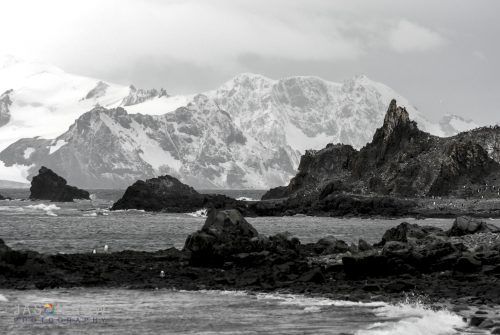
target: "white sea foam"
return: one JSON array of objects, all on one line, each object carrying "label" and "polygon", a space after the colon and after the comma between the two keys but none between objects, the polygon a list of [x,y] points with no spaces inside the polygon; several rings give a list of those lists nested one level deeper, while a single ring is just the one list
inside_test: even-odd
[{"label": "white sea foam", "polygon": [[236,199],[236,200],[243,201],[256,201],[258,200],[248,197],[239,197],[237,198]]},{"label": "white sea foam", "polygon": [[0,295],[0,302],[7,302],[9,301],[8,298],[1,294]]},{"label": "white sea foam", "polygon": [[390,335],[394,334],[423,335],[435,335],[456,334],[458,329],[464,329],[468,324],[458,315],[446,310],[440,310],[436,311],[417,303],[415,304],[407,304],[387,305],[376,308],[374,312],[379,318],[387,320],[374,323],[366,329],[356,332],[356,335]]},{"label": "white sea foam", "polygon": [[15,206],[0,206],[0,211],[15,212],[22,212],[25,210],[21,207]]},{"label": "white sea foam", "polygon": [[43,204],[33,205],[24,206],[29,209],[41,210],[45,211],[46,215],[53,216],[58,216],[52,211],[58,210],[62,209],[61,208],[53,204],[47,205]]},{"label": "white sea foam", "polygon": [[284,305],[292,305],[301,306],[305,308],[318,307],[328,306],[343,307],[352,307],[356,306],[363,307],[370,307],[374,308],[384,306],[387,304],[383,302],[362,302],[339,300],[335,300],[326,298],[316,297],[309,297],[300,295],[288,294],[272,294],[262,293],[257,295],[257,299],[274,300],[278,300],[277,303]]},{"label": "white sea foam", "polygon": [[129,212],[138,212],[143,213],[146,211],[142,209],[124,209],[122,210],[113,210],[114,213]]},{"label": "white sea foam", "polygon": [[190,216],[197,217],[207,217],[207,209],[201,209],[194,212],[188,213],[185,213]]}]

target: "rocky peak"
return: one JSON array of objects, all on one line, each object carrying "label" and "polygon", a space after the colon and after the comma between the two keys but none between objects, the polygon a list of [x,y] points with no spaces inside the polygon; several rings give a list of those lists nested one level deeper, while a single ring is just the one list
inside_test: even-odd
[{"label": "rocky peak", "polygon": [[383,132],[385,140],[398,128],[405,128],[409,126],[411,121],[410,120],[409,115],[405,107],[398,107],[395,99],[391,100],[391,101],[384,119],[383,127],[381,128]]},{"label": "rocky peak", "polygon": [[102,81],[99,81],[94,88],[89,91],[85,97],[85,100],[94,99],[100,98],[106,94],[106,90],[107,90],[109,86],[110,85]]},{"label": "rocky peak", "polygon": [[389,105],[388,109],[385,116],[383,126],[376,130],[372,143],[368,144],[364,149],[367,151],[376,151],[377,161],[382,161],[391,152],[397,151],[411,143],[413,138],[424,133],[417,129],[416,123],[410,120],[409,115],[405,107],[398,107],[395,99],[393,99]]},{"label": "rocky peak", "polygon": [[159,98],[164,96],[167,97],[169,96],[166,90],[162,88],[158,90],[154,88],[152,89],[137,89],[134,85],[130,85],[129,89],[129,93],[122,101],[121,105],[126,106],[130,106],[142,103],[146,101],[157,97]]}]

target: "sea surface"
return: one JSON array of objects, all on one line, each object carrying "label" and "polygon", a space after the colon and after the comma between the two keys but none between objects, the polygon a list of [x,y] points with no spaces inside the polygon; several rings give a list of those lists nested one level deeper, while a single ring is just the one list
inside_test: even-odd
[{"label": "sea surface", "polygon": [[[461,317],[445,309],[436,311],[421,303],[417,297],[395,304],[380,302],[361,303],[291,295],[219,291],[195,291],[99,289],[86,289],[77,288],[60,290],[0,290],[0,334],[264,334],[466,334],[479,332],[468,327]],[[105,244],[113,251],[130,249],[152,251],[173,247],[182,248],[188,234],[201,228],[205,219],[203,211],[180,214],[150,213],[135,210],[110,212],[107,208],[123,194],[123,190],[92,190],[92,200],[67,203],[34,202],[25,200],[29,195],[29,190],[0,190],[0,194],[16,200],[0,201],[0,237],[11,247],[19,250],[28,249],[51,254],[102,251]],[[372,243],[379,241],[385,231],[403,221],[435,226],[447,229],[453,221],[447,219],[350,219],[296,216],[247,218],[261,234],[269,235],[286,231],[304,243],[313,242],[329,234],[349,242],[357,242],[360,237]],[[259,199],[263,191],[218,191],[237,198]]]}]

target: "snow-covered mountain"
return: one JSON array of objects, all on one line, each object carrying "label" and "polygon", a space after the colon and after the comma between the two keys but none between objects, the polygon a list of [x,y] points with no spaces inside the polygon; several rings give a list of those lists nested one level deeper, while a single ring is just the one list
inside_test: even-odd
[{"label": "snow-covered mountain", "polygon": [[[109,109],[98,107],[84,114],[62,135],[53,140],[34,138],[20,140],[0,153],[0,158],[7,165],[38,166],[49,166],[63,175],[72,183],[90,188],[119,188],[130,184],[138,179],[142,179],[167,173],[181,178],[186,182],[198,188],[216,188],[225,187],[232,188],[255,187],[264,188],[268,185],[280,185],[288,181],[289,176],[293,174],[300,155],[289,146],[269,147],[251,137],[246,137],[233,121],[230,115],[217,107],[205,96],[198,94],[187,107],[182,107],[173,112],[158,116],[135,114],[128,114],[123,108]],[[34,173],[37,168],[30,168],[28,173]]]},{"label": "snow-covered mountain", "polygon": [[[102,80],[66,73],[61,69],[49,64],[31,61],[27,61],[11,56],[0,56],[0,109],[0,113],[4,114],[6,106],[10,117],[10,121],[2,126],[0,133],[0,151],[20,138],[38,136],[49,138],[56,137],[66,130],[77,118],[97,105],[111,108],[127,104],[132,105],[139,101],[143,103],[152,100],[164,100],[163,103],[171,110],[186,104],[186,99],[180,99],[176,105],[168,106],[168,96],[164,90],[146,90],[100,81]],[[134,106],[130,106],[129,111],[134,112],[139,112]],[[11,103],[5,103],[5,96]],[[168,112],[164,110],[160,113]]]},{"label": "snow-covered mountain", "polygon": [[396,98],[399,104],[406,106],[411,118],[418,122],[420,128],[439,136],[451,135],[473,125],[455,116],[450,116],[437,124],[427,121],[406,99],[390,88],[363,76],[358,76],[341,83],[330,82],[317,77],[293,77],[276,80],[253,74],[240,74],[215,90],[196,95],[184,96],[170,96],[163,90],[147,90],[113,84],[95,79],[68,74],[58,68],[45,64],[24,62],[14,59],[0,59],[0,90],[11,90],[0,97],[0,122],[5,114],[9,118],[0,129],[0,150],[10,146],[0,153],[0,179],[23,182],[42,165],[46,165],[67,178],[70,183],[83,187],[122,187],[139,178],[147,178],[168,172],[199,188],[267,188],[284,184],[294,175],[300,155],[307,149],[320,149],[330,142],[350,144],[357,148],[370,141],[377,126],[382,123],[385,112],[391,99]]}]

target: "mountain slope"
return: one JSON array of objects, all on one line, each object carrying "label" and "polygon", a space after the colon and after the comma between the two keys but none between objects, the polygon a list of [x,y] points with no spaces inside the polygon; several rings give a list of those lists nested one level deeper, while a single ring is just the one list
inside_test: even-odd
[{"label": "mountain slope", "polygon": [[[52,138],[61,134],[81,115],[97,105],[112,108],[128,103],[132,104],[137,101],[144,102],[156,98],[168,101],[168,95],[163,90],[144,90],[105,82],[92,78],[70,74],[52,65],[38,62],[27,61],[10,56],[0,56],[0,92],[3,98],[8,90],[10,118],[9,122],[0,122],[0,150],[19,139],[25,137],[39,136],[47,138]],[[0,96],[0,114],[5,105]],[[164,110],[162,114],[171,110]],[[133,105],[130,110],[134,110]]]},{"label": "mountain slope", "polygon": [[[8,91],[0,96],[0,150],[7,148],[0,156],[0,178],[24,183],[40,165],[47,165],[68,178],[70,183],[86,188],[105,185],[109,187],[125,187],[134,178],[155,176],[159,173],[168,172],[180,177],[183,181],[200,187],[219,188],[223,187],[268,188],[286,183],[295,172],[300,155],[308,149],[320,149],[328,143],[345,143],[359,149],[370,140],[377,124],[381,123],[390,100],[395,97],[405,104],[412,119],[417,120],[419,127],[439,136],[453,134],[474,124],[451,115],[439,124],[430,123],[397,92],[364,76],[358,76],[343,83],[334,83],[315,77],[293,77],[276,80],[253,74],[240,74],[217,89],[200,95],[170,96],[162,89],[147,90],[113,84],[95,79],[69,74],[51,65],[23,61],[13,58],[0,58],[0,89]],[[214,129],[223,128],[222,132],[229,131],[225,125],[216,125],[215,111],[226,111],[232,128],[248,140],[238,144],[237,150],[217,138],[210,139],[211,133],[201,122],[213,123]],[[110,131],[74,132],[74,121],[89,110],[100,111],[103,116],[89,121],[95,127],[106,126]],[[106,163],[96,163],[96,152],[86,152],[85,143],[100,143],[99,152],[108,145],[121,153]],[[212,158],[201,157],[201,163],[194,163],[202,154],[194,151],[216,143],[225,147],[210,151]],[[106,111],[121,107],[126,107],[127,117],[111,113],[111,121],[105,117]],[[191,111],[196,117],[183,120],[176,111],[181,106]],[[178,116],[169,120],[169,132],[162,131],[168,112]],[[121,123],[124,119],[138,123],[136,128],[125,127]],[[192,134],[191,142],[175,141],[186,133]],[[161,143],[150,143],[151,139],[162,138]],[[140,122],[147,119],[150,124],[145,125]],[[202,166],[212,159],[211,166]],[[199,134],[200,126],[207,131]],[[117,166],[127,167],[122,172]],[[75,123],[82,123],[86,116]],[[273,160],[274,167],[267,166]],[[111,137],[114,142],[107,144]]]},{"label": "mountain slope", "polygon": [[30,166],[28,173],[33,174],[38,166],[47,165],[65,177],[72,183],[90,188],[118,188],[140,179],[148,178],[166,173],[182,177],[183,180],[198,188],[239,188],[262,187],[269,185],[279,185],[285,183],[293,173],[299,157],[290,147],[264,148],[261,143],[245,136],[235,125],[229,115],[215,106],[204,95],[199,95],[186,107],[179,108],[174,112],[158,116],[135,114],[128,114],[123,108],[109,109],[97,107],[81,116],[70,128],[67,132],[53,140],[34,138],[21,140],[10,146],[0,154],[0,158],[8,166],[15,164]]},{"label": "mountain slope", "polygon": [[416,122],[410,120],[407,110],[403,107],[398,107],[393,99],[384,118],[383,126],[377,129],[372,141],[358,151],[348,145],[327,145],[324,149],[317,151],[308,151],[301,159],[298,173],[287,186],[272,189],[264,195],[263,199],[290,197],[294,198],[311,197],[315,199],[322,199],[333,193],[342,192],[366,195],[387,195],[405,197],[432,196],[458,196],[462,197],[481,196],[490,196],[497,197],[500,185],[500,149],[499,145],[500,127],[480,128],[451,137],[445,138],[434,136],[419,129]]}]

